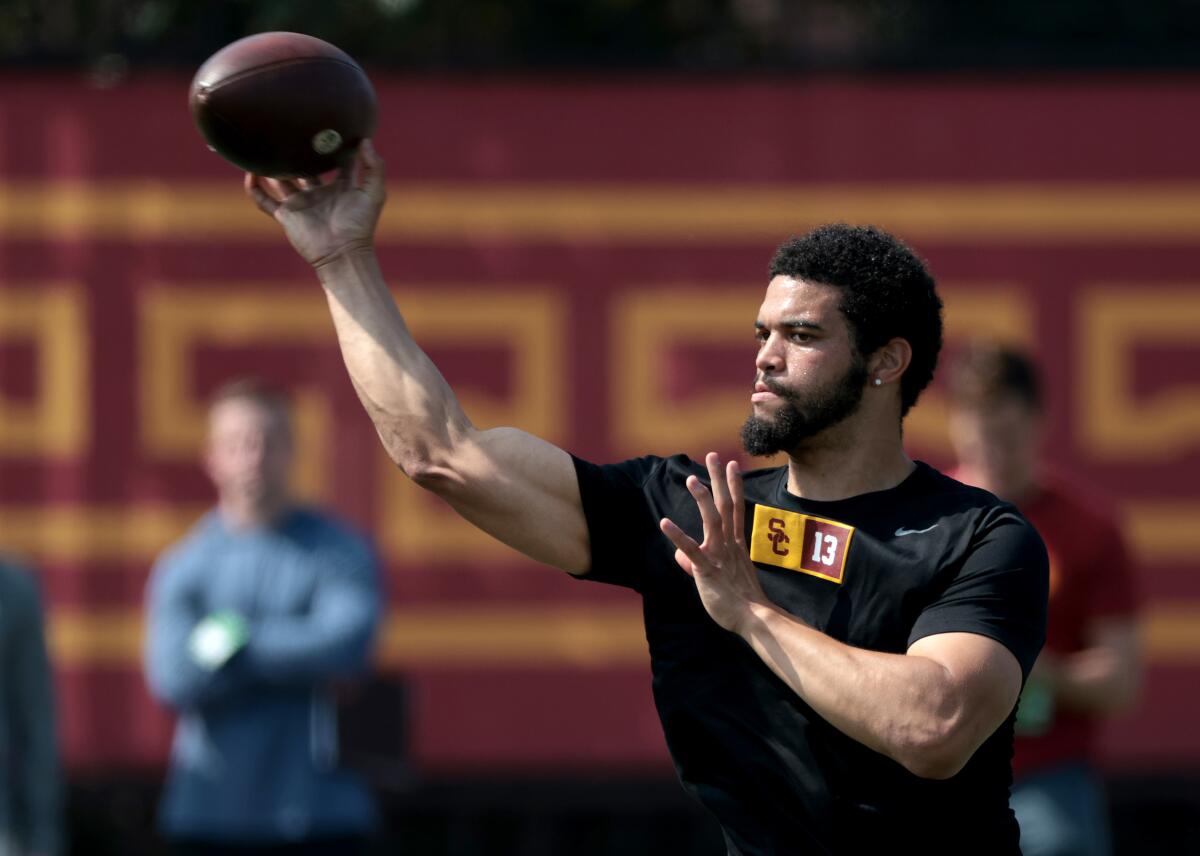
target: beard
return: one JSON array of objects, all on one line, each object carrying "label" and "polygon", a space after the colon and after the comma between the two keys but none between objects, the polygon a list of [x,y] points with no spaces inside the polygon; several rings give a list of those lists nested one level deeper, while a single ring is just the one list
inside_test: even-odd
[{"label": "beard", "polygon": [[865,361],[857,355],[852,364],[841,377],[818,389],[803,393],[788,388],[766,379],[761,381],[782,400],[775,414],[769,417],[759,417],[752,412],[741,428],[741,439],[745,451],[751,456],[768,456],[798,447],[804,441],[843,421],[857,410],[861,402],[868,377]]}]

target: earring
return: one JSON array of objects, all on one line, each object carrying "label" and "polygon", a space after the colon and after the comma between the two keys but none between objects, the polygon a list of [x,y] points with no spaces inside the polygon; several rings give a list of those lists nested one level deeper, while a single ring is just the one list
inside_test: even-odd
[{"label": "earring", "polygon": [[881,386],[882,382],[881,378],[877,377],[874,380],[874,385],[877,386]]}]

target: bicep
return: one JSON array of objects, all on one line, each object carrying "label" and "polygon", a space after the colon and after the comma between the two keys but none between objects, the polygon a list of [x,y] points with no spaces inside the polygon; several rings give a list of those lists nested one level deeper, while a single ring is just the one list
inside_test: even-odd
[{"label": "bicep", "polygon": [[460,515],[484,531],[535,560],[580,575],[587,572],[589,563],[588,531],[574,465],[568,452],[525,432],[509,427],[472,432],[455,446],[452,455],[420,483],[447,501]]},{"label": "bicep", "polygon": [[1001,643],[989,637],[969,632],[949,632],[924,637],[914,642],[907,650],[908,655],[923,657],[942,666],[958,703],[962,741],[970,754],[1001,726],[1016,704],[1021,689],[1023,676],[1020,664],[1012,652]]}]

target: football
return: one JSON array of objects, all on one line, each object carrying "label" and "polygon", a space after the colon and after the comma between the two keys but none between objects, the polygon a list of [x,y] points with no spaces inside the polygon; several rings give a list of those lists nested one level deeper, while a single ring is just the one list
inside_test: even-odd
[{"label": "football", "polygon": [[299,33],[269,32],[246,37],[222,48],[199,68],[190,86],[189,105],[194,121],[211,149],[245,171],[276,178],[312,177],[338,167],[375,128],[377,110],[374,91],[364,71],[349,55],[325,41]]}]

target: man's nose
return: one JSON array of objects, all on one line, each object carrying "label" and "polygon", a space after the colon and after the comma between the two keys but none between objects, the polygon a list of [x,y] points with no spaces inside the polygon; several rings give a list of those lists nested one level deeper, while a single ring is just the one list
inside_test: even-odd
[{"label": "man's nose", "polygon": [[266,455],[266,444],[259,442],[250,442],[243,445],[241,452],[242,459],[247,465],[260,466]]},{"label": "man's nose", "polygon": [[783,361],[778,338],[772,334],[760,347],[756,357],[756,367],[761,374],[778,373],[783,367]]}]

